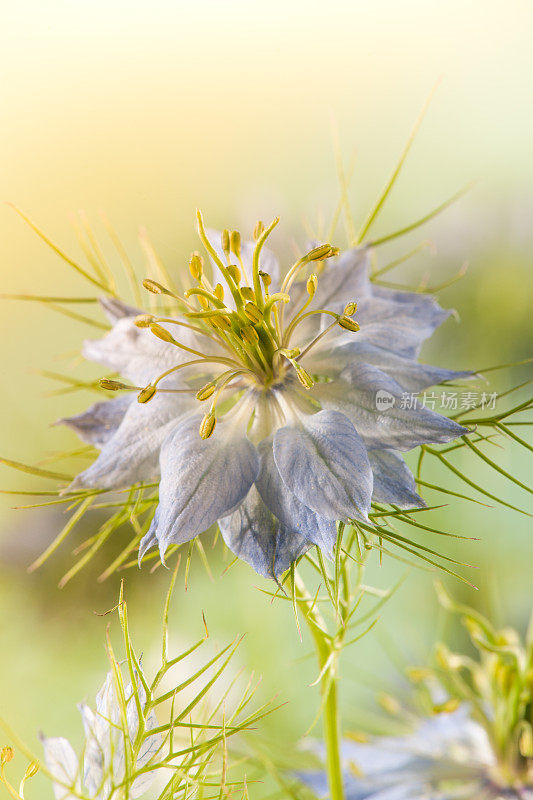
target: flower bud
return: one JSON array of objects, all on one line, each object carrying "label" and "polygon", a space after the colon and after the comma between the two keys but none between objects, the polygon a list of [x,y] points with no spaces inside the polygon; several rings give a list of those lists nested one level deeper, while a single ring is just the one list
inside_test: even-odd
[{"label": "flower bud", "polygon": [[241,276],[241,271],[240,269],[237,265],[231,264],[229,265],[228,266],[228,271],[235,282],[238,286],[240,284]]},{"label": "flower bud", "polygon": [[126,384],[112,379],[102,378],[99,382],[101,388],[106,389],[112,391],[116,391],[131,388]]},{"label": "flower bud", "polygon": [[137,401],[140,403],[145,403],[151,400],[157,391],[155,386],[151,385],[148,385],[139,392],[137,396]]},{"label": "flower bud", "polygon": [[191,254],[189,265],[189,269],[191,274],[194,279],[199,280],[201,279],[203,271],[203,260],[201,255],[196,251]]},{"label": "flower bud", "polygon": [[265,226],[261,220],[259,220],[256,224],[254,228],[253,234],[253,238],[256,242],[257,241],[265,230]]},{"label": "flower bud", "polygon": [[318,279],[317,275],[314,273],[309,276],[307,283],[307,291],[310,297],[313,297],[317,289]]},{"label": "flower bud", "polygon": [[170,343],[174,343],[175,341],[170,332],[157,323],[153,323],[150,325],[150,329],[153,334],[163,341]]},{"label": "flower bud", "polygon": [[357,307],[357,303],[352,301],[345,306],[343,314],[347,316],[351,316],[356,313]]},{"label": "flower bud", "polygon": [[209,411],[204,417],[200,425],[199,432],[202,439],[208,439],[212,434],[214,430],[216,423],[216,418],[213,412]]},{"label": "flower bud", "polygon": [[241,336],[244,341],[254,346],[259,342],[259,337],[257,332],[254,327],[250,324],[243,327],[241,331]]},{"label": "flower bud", "polygon": [[230,251],[230,234],[228,230],[224,229],[221,234],[221,242],[222,250],[228,258]]},{"label": "flower bud", "polygon": [[257,324],[262,321],[262,315],[259,309],[255,303],[251,301],[246,303],[244,308],[244,312],[247,317],[252,323]]},{"label": "flower bud", "polygon": [[135,317],[134,322],[135,326],[140,328],[144,328],[149,327],[154,320],[153,316],[149,314],[142,314]]},{"label": "flower bud", "polygon": [[339,317],[338,322],[339,326],[349,331],[356,332],[360,330],[359,324],[347,316],[344,315]]},{"label": "flower bud", "polygon": [[196,393],[196,397],[199,401],[203,401],[207,399],[212,396],[214,392],[216,387],[216,383],[210,382],[204,386]]},{"label": "flower bud", "polygon": [[8,746],[4,746],[0,752],[0,762],[3,766],[13,760],[14,756],[14,751],[12,747]]},{"label": "flower bud", "polygon": [[230,248],[233,253],[238,257],[240,257],[241,251],[241,236],[239,232],[234,230],[230,234]]}]

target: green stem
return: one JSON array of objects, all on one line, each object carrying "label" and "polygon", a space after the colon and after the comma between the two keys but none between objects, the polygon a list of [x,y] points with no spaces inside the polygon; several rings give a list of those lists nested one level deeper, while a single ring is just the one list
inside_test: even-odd
[{"label": "green stem", "polygon": [[309,594],[301,578],[295,573],[295,597],[307,623],[315,645],[321,678],[322,713],[326,751],[326,764],[330,794],[328,800],[345,800],[340,749],[340,721],[338,707],[335,642],[327,632],[321,615]]}]

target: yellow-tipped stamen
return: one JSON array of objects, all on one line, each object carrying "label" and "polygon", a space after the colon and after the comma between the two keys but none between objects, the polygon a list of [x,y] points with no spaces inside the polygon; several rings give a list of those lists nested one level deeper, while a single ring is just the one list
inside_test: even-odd
[{"label": "yellow-tipped stamen", "polygon": [[304,357],[315,345],[333,329],[335,328],[338,323],[336,319],[335,321],[326,328],[311,341],[300,354],[298,357],[300,359]]},{"label": "yellow-tipped stamen", "polygon": [[215,296],[216,296],[218,300],[223,301],[224,299],[224,289],[223,287],[219,282],[214,288],[213,292]]},{"label": "yellow-tipped stamen", "polygon": [[220,300],[214,292],[210,292],[203,288],[199,287],[193,287],[185,292],[185,296],[187,299],[192,296],[198,296],[198,299],[202,298],[211,303],[217,308],[225,308],[225,306],[221,299]]},{"label": "yellow-tipped stamen", "polygon": [[112,391],[127,390],[134,390],[138,388],[113,379],[102,378],[99,382],[100,387],[104,389]]},{"label": "yellow-tipped stamen", "polygon": [[328,244],[324,244],[314,248],[297,261],[293,265],[289,270],[283,281],[281,288],[281,292],[288,292],[299,271],[305,267],[308,263],[315,261],[320,261],[329,258],[338,254],[338,249]]},{"label": "yellow-tipped stamen", "polygon": [[203,439],[209,438],[212,434],[215,428],[216,424],[216,418],[214,414],[210,411],[204,417],[201,422],[199,430],[200,437]]},{"label": "yellow-tipped stamen", "polygon": [[263,320],[263,315],[257,305],[254,302],[250,301],[246,303],[244,309],[244,313],[247,318],[254,324],[260,324]]},{"label": "yellow-tipped stamen", "polygon": [[149,402],[153,397],[157,391],[156,387],[152,385],[148,385],[139,392],[137,396],[137,401],[142,404]]},{"label": "yellow-tipped stamen", "polygon": [[255,328],[251,324],[244,326],[241,330],[241,337],[244,342],[253,346],[257,345],[259,342],[259,336]]},{"label": "yellow-tipped stamen", "polygon": [[230,256],[230,235],[229,230],[225,229],[221,232],[221,246],[224,253],[228,260]]},{"label": "yellow-tipped stamen", "polygon": [[215,390],[216,386],[216,381],[211,381],[201,388],[196,394],[196,399],[202,402],[210,398],[213,394]]},{"label": "yellow-tipped stamen", "polygon": [[347,304],[344,309],[343,314],[347,316],[353,316],[356,312],[358,307],[356,302],[352,301]]},{"label": "yellow-tipped stamen", "polygon": [[154,316],[149,314],[142,314],[135,317],[134,322],[135,326],[142,328],[146,328],[150,326],[155,320]]},{"label": "yellow-tipped stamen", "polygon": [[227,266],[223,263],[218,254],[210,242],[206,234],[201,211],[197,209],[198,232],[201,240],[204,246],[215,262],[221,271],[234,298],[237,308],[242,308],[243,302],[239,290],[239,288],[228,271]]},{"label": "yellow-tipped stamen", "polygon": [[246,302],[254,302],[255,304],[255,294],[252,288],[248,286],[245,286],[241,287],[241,293],[243,297]]},{"label": "yellow-tipped stamen", "polygon": [[189,269],[191,274],[193,278],[199,281],[201,280],[203,273],[203,259],[201,255],[195,250],[191,255],[189,262]]},{"label": "yellow-tipped stamen", "polygon": [[344,329],[354,332],[359,332],[360,328],[359,324],[354,320],[347,316],[341,315],[338,320],[338,325]]},{"label": "yellow-tipped stamen", "polygon": [[254,241],[257,241],[265,230],[265,226],[261,220],[259,220],[254,227],[253,236]]},{"label": "yellow-tipped stamen", "polygon": [[242,275],[241,271],[237,265],[233,264],[228,264],[228,271],[237,286],[239,287]]}]

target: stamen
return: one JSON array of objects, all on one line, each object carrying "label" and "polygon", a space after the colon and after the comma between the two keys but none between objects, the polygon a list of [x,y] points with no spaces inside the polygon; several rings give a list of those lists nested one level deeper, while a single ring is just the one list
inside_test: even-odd
[{"label": "stamen", "polygon": [[257,305],[253,301],[248,301],[244,308],[244,313],[246,316],[252,323],[257,324],[261,323],[263,319],[263,316]]},{"label": "stamen", "polygon": [[225,308],[224,303],[218,298],[214,292],[210,292],[203,288],[199,287],[193,287],[195,288],[188,289],[185,293],[185,297],[188,298],[192,296],[198,296],[198,299],[203,298],[209,303],[210,301],[216,308]]},{"label": "stamen", "polygon": [[112,379],[102,378],[99,382],[100,387],[111,391],[128,390],[134,390],[138,388]]},{"label": "stamen", "polygon": [[[261,284],[259,272],[259,261],[261,250],[265,242],[269,235],[279,222],[279,217],[276,217],[267,229],[263,229],[256,241],[253,256],[253,283],[256,296],[256,302],[261,309],[263,305],[263,297],[261,289]],[[258,230],[258,226],[256,226],[256,230]]]},{"label": "stamen", "polygon": [[148,385],[140,391],[136,398],[138,402],[143,404],[151,400],[156,393],[157,389],[154,385]]},{"label": "stamen", "polygon": [[360,326],[356,321],[345,315],[339,316],[338,322],[339,326],[349,331],[356,332],[360,330]]},{"label": "stamen", "polygon": [[193,278],[199,281],[201,280],[203,272],[203,259],[201,255],[195,250],[191,255],[189,263],[189,269],[191,274]]},{"label": "stamen", "polygon": [[254,227],[253,236],[254,241],[257,241],[265,230],[265,226],[261,220],[259,220]]},{"label": "stamen", "polygon": [[216,381],[211,381],[203,387],[196,393],[196,397],[200,402],[204,401],[212,396],[215,390],[216,386]]},{"label": "stamen", "polygon": [[150,326],[155,320],[155,316],[148,314],[142,314],[135,317],[134,322],[135,325],[140,328],[146,328]]},{"label": "stamen", "polygon": [[206,439],[211,436],[215,428],[216,422],[216,417],[210,410],[204,417],[200,425],[199,432],[202,439]]}]

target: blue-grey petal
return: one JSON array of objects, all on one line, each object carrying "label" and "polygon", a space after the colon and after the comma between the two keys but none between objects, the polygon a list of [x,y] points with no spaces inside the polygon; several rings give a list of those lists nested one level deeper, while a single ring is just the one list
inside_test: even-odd
[{"label": "blue-grey petal", "polygon": [[302,363],[309,372],[329,376],[335,376],[352,363],[366,363],[377,367],[393,378],[408,392],[418,392],[431,386],[440,384],[446,381],[465,379],[473,377],[472,371],[457,371],[419,363],[412,359],[400,356],[390,350],[360,339],[357,333],[337,337],[330,342],[326,337],[317,347],[312,349]]},{"label": "blue-grey petal", "polygon": [[126,412],[135,397],[130,394],[123,394],[116,398],[94,404],[87,410],[74,416],[58,420],[56,424],[64,424],[73,429],[83,441],[100,448],[114,435],[123,419]]},{"label": "blue-grey petal", "polygon": [[252,486],[246,498],[232,514],[219,520],[219,525],[224,540],[233,553],[249,564],[262,576],[277,579],[297,558],[308,550],[311,544],[308,538],[302,532],[285,528],[264,503],[255,486]]},{"label": "blue-grey petal", "polygon": [[109,489],[126,487],[138,482],[145,482],[156,478],[159,473],[159,454],[162,443],[179,418],[190,409],[193,402],[189,395],[159,394],[146,404],[132,402],[116,432],[104,445],[98,457],[88,469],[78,475],[69,488],[70,491],[81,488],[98,488]]},{"label": "blue-grey petal", "polygon": [[245,497],[258,475],[260,462],[257,450],[244,433],[234,429],[222,421],[209,439],[202,439],[198,433],[202,417],[198,414],[183,420],[173,429],[161,448],[160,462],[161,474],[158,510],[150,531],[156,534],[162,554],[170,543],[182,543],[201,533],[220,518],[232,510]]},{"label": "blue-grey petal", "polygon": [[443,443],[468,433],[468,429],[451,420],[425,407],[412,408],[411,399],[398,383],[376,367],[366,364],[351,364],[343,374],[346,380],[338,379],[328,383],[316,384],[309,393],[324,406],[344,413],[352,422],[368,449],[391,449],[405,451],[424,443]]},{"label": "blue-grey petal", "polygon": [[365,447],[350,420],[342,413],[327,410],[305,418],[305,423],[287,426],[277,431],[274,437],[274,459],[283,481],[302,503],[327,519],[347,521],[359,514],[366,518],[370,506],[372,491],[372,473]]},{"label": "blue-grey petal", "polygon": [[[148,328],[138,328],[131,317],[124,317],[119,319],[111,330],[101,340],[85,340],[82,350],[84,357],[101,364],[138,385],[143,386],[151,382],[164,372],[190,358],[190,354],[174,345],[157,338]],[[196,337],[190,329],[174,326],[171,331],[177,340],[204,353],[205,337]],[[179,383],[181,373],[177,372],[165,379],[160,387],[173,388]]]},{"label": "blue-grey petal", "polygon": [[321,516],[300,501],[283,480],[279,472],[274,457],[272,436],[260,443],[258,448],[261,458],[261,470],[256,483],[257,490],[266,505],[287,531],[303,536],[311,543],[319,546],[331,558],[337,535],[336,523]]},{"label": "blue-grey petal", "polygon": [[425,506],[423,499],[417,494],[414,478],[402,457],[394,451],[381,449],[382,450],[367,450],[374,477],[372,499],[379,503],[394,504],[404,509]]}]

